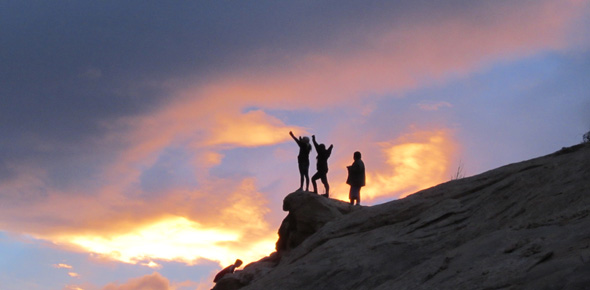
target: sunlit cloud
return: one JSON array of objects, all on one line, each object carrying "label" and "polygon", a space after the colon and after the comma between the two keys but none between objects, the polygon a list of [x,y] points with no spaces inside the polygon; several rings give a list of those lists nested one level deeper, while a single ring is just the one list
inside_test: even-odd
[{"label": "sunlit cloud", "polygon": [[[274,246],[274,240],[263,240],[253,243],[241,241],[247,234],[238,229],[232,228],[208,228],[182,217],[171,217],[155,223],[147,225],[123,235],[83,236],[72,235],[60,237],[56,240],[62,243],[68,243],[76,245],[91,253],[97,254],[126,263],[137,263],[154,268],[161,267],[154,260],[180,261],[191,265],[201,259],[206,259],[222,263],[228,263],[239,257],[247,261],[252,261],[257,258],[268,254]],[[240,248],[243,244],[250,245],[250,249]]]},{"label": "sunlit cloud", "polygon": [[[135,205],[140,207],[137,212],[122,213],[107,220],[103,219],[104,225],[44,234],[34,236],[65,246],[74,246],[80,250],[118,261],[142,265],[154,268],[160,267],[157,261],[176,261],[192,264],[198,263],[201,259],[216,261],[222,265],[230,263],[239,258],[247,262],[253,261],[267,255],[273,251],[276,240],[276,231],[271,228],[265,217],[268,212],[264,198],[257,190],[253,180],[247,179],[234,186],[222,180],[217,183],[211,184],[211,188],[220,188],[219,194],[209,193],[208,199],[201,199],[198,193],[182,195],[171,194],[163,196],[161,201],[153,204]],[[158,210],[162,216],[158,218],[138,219],[134,222],[128,220],[129,216],[140,217],[142,211]],[[54,267],[68,268],[68,264],[55,264]],[[183,215],[162,214],[166,212],[176,212]],[[230,190],[231,194],[227,194],[224,190]],[[79,204],[88,204],[86,201]]]},{"label": "sunlit cloud", "polygon": [[[418,130],[410,132],[391,141],[380,143],[384,164],[372,164],[373,167],[367,168],[367,186],[361,190],[362,199],[369,201],[379,198],[400,198],[422,189],[427,188],[448,180],[448,175],[457,147],[448,130],[444,129]],[[343,196],[344,201],[349,198]]]},{"label": "sunlit cloud", "polygon": [[[131,233],[110,237],[91,236],[87,237],[72,236],[67,238],[71,243],[76,244],[94,253],[103,254],[124,262],[133,262],[148,257],[156,259],[184,259],[187,255],[194,254],[201,257],[212,259],[217,258],[211,254],[222,250],[218,245],[224,242],[235,241],[239,235],[235,232],[206,229],[201,225],[181,217],[172,217],[153,224],[147,225]],[[195,254],[195,250],[200,251]]]},{"label": "sunlit cloud", "polygon": [[213,124],[214,130],[211,130],[211,136],[207,142],[207,145],[230,145],[244,147],[253,147],[277,144],[286,141],[290,137],[284,133],[293,130],[300,131],[295,127],[290,127],[286,126],[278,119],[270,116],[261,110],[257,110],[238,115],[223,115],[215,118]]},{"label": "sunlit cloud", "polygon": [[72,266],[68,265],[69,264],[60,263],[58,264],[51,265],[54,267],[60,269],[72,269]]},{"label": "sunlit cloud", "polygon": [[140,263],[140,265],[145,266],[156,269],[158,269],[162,267],[161,265],[153,261],[149,261],[148,263]]},{"label": "sunlit cloud", "polygon": [[68,275],[71,277],[75,278],[79,277],[79,274],[74,272],[68,272]]}]

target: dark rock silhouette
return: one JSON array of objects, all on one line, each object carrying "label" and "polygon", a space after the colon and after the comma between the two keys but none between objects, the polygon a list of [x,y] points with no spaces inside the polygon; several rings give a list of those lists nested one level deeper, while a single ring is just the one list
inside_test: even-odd
[{"label": "dark rock silhouette", "polygon": [[306,192],[295,192],[290,194],[284,199],[283,206],[283,210],[290,212],[283,221],[279,229],[279,239],[276,245],[277,252],[281,253],[288,251],[297,247],[307,238],[316,232],[327,223],[341,217],[345,214],[350,213],[353,209],[350,205],[342,201],[324,198],[318,195]]},{"label": "dark rock silhouette", "polygon": [[235,270],[242,265],[243,262],[239,259],[237,259],[232,265],[228,266],[220,271],[214,278],[213,282],[217,282],[226,275],[229,274],[234,273]]},{"label": "dark rock silhouette", "polygon": [[290,211],[281,228],[277,252],[228,276],[227,288],[220,282],[214,289],[587,289],[590,283],[590,144],[582,144],[561,150],[551,155],[505,166],[471,177],[451,181],[419,192],[405,198],[370,207],[355,207],[343,202],[323,198],[308,193],[293,193],[285,198],[284,209]]}]

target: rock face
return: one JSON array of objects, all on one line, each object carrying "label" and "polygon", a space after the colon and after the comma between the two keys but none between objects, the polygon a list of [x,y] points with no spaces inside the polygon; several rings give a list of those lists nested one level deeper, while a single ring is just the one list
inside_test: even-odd
[{"label": "rock face", "polygon": [[289,213],[281,226],[277,252],[221,280],[214,289],[590,289],[590,144],[580,144],[546,156],[506,166],[471,177],[451,181],[419,192],[405,198],[370,207],[352,207],[345,203],[306,193],[293,193],[285,198],[284,207]]},{"label": "rock face", "polygon": [[319,195],[307,192],[295,192],[288,195],[283,202],[283,210],[290,212],[283,221],[279,229],[279,239],[276,246],[277,252],[281,253],[289,251],[297,247],[307,238],[316,232],[327,223],[333,220],[338,219],[344,215],[349,213],[355,208],[342,201],[329,199]]}]

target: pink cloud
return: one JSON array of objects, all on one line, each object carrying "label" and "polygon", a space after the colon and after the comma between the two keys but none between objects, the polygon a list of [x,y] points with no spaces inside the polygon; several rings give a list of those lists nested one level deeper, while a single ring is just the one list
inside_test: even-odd
[{"label": "pink cloud", "polygon": [[102,290],[143,290],[147,289],[154,290],[172,290],[169,280],[159,274],[160,273],[155,272],[152,274],[137,278],[131,279],[124,283],[123,284],[111,283],[105,286]]}]

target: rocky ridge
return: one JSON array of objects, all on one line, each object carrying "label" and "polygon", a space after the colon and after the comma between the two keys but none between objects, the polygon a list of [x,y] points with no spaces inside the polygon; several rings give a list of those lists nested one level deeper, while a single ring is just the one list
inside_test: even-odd
[{"label": "rocky ridge", "polygon": [[580,144],[543,157],[508,165],[471,177],[450,181],[416,193],[405,198],[369,207],[353,207],[343,202],[304,192],[292,193],[285,198],[283,209],[289,213],[280,227],[277,252],[223,278],[213,289],[221,289],[590,289],[590,144]]}]

